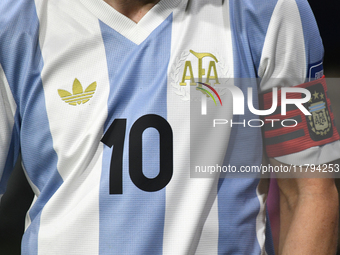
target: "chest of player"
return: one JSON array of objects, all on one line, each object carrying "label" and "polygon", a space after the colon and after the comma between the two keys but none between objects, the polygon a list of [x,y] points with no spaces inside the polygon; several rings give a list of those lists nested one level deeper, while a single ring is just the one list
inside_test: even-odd
[{"label": "chest of player", "polygon": [[[84,9],[80,8],[80,14],[75,18],[80,26],[71,26],[66,19],[59,19],[61,13],[53,12],[47,17],[41,16],[40,47],[43,64],[40,74],[42,87],[39,91],[46,116],[44,121],[50,127],[45,131],[51,134],[54,149],[61,158],[92,157],[99,146],[103,146],[100,141],[115,119],[123,119],[127,121],[127,133],[140,117],[150,114],[160,116],[168,123],[174,134],[175,140],[184,143],[190,138],[190,112],[196,106],[193,102],[198,102],[200,108],[202,95],[208,99],[208,106],[219,98],[226,105],[232,101],[222,98],[227,91],[222,89],[233,73],[232,41],[229,26],[223,22],[227,10],[218,6],[201,6],[203,15],[185,15],[182,7],[166,16],[149,34],[145,35],[145,28],[142,24],[133,31],[140,35],[138,40],[125,32],[114,28],[108,23],[91,15]],[[30,116],[39,119],[40,113],[37,108]],[[209,22],[205,22],[207,15],[215,18]],[[215,112],[215,108],[208,108],[209,113]],[[69,15],[69,11],[63,10],[63,15]],[[82,26],[82,21],[87,24],[86,28]],[[228,120],[232,112],[228,112]],[[222,26],[215,26],[216,22]],[[58,29],[61,25],[64,29]]]}]

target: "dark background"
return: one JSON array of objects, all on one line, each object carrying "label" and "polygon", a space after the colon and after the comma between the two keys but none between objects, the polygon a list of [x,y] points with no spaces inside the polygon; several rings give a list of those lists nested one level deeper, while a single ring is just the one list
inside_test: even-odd
[{"label": "dark background", "polygon": [[[0,254],[9,255],[13,255],[20,254],[20,249],[21,237],[23,233],[24,227],[25,214],[29,207],[33,197],[33,194],[26,180],[19,163],[18,162],[16,167],[9,182],[7,190],[1,202],[0,211]],[[325,54],[324,63],[325,73],[327,77],[340,77],[340,4],[335,0],[322,1],[318,0],[308,0],[316,17],[325,48]],[[340,111],[340,83],[336,84],[329,84],[330,93],[333,106],[333,109]],[[335,112],[335,115],[338,115],[337,119],[339,124],[340,116],[340,112]],[[337,180],[338,187],[340,187],[340,181]]]}]

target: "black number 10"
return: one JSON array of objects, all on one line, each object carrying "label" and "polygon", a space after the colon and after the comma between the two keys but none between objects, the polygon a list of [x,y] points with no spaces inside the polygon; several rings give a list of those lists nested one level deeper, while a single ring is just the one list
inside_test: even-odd
[{"label": "black number 10", "polygon": [[[132,181],[140,190],[151,192],[157,191],[163,189],[171,180],[173,172],[173,136],[171,127],[167,121],[160,116],[152,114],[141,116],[131,127],[129,139],[129,173]],[[109,189],[110,194],[123,194],[123,185],[122,181],[123,173],[123,155],[126,127],[126,119],[115,119],[101,140],[106,145],[111,148],[113,146],[110,166]],[[156,177],[151,179],[146,177],[143,172],[143,164],[142,160],[143,156],[142,145],[142,137],[143,133],[146,129],[151,127],[156,129],[159,133],[160,145],[160,164],[159,173]]]}]

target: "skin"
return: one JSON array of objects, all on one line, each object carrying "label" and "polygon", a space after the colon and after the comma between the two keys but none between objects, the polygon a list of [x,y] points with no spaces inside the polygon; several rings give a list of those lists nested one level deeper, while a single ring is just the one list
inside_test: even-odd
[{"label": "skin", "polygon": [[[335,185],[334,179],[324,178],[277,178],[280,194],[280,227],[279,254],[286,255],[306,255],[310,254],[327,255],[336,254],[338,230],[338,217],[339,207],[338,192]],[[271,165],[276,166],[285,165],[274,159],[270,159]]]},{"label": "skin", "polygon": [[[291,179],[279,178],[278,183],[280,191],[280,231],[279,254],[284,255],[308,255],[312,254],[325,255],[336,254],[338,226],[338,213],[339,209],[338,198],[338,193],[333,179],[319,178],[299,178]],[[138,23],[142,18],[159,0],[103,0],[115,9],[136,23]],[[273,159],[269,159],[272,166],[279,166],[283,164]]]}]

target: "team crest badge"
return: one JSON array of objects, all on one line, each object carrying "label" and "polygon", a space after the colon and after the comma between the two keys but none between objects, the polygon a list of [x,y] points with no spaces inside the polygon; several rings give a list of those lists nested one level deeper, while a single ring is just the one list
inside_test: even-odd
[{"label": "team crest badge", "polygon": [[180,96],[182,100],[186,101],[190,100],[190,87],[194,86],[202,92],[202,84],[209,86],[220,95],[224,94],[225,92],[221,83],[227,82],[228,68],[224,60],[219,54],[208,52],[197,52],[193,50],[188,50],[182,52],[175,60],[170,73],[170,80],[176,94]]},{"label": "team crest badge", "polygon": [[310,101],[305,104],[305,106],[309,111],[312,115],[306,116],[309,130],[310,136],[314,141],[318,141],[332,137],[333,133],[331,117],[328,109],[327,96],[323,87],[321,83],[319,83],[307,88],[311,93],[311,97]]}]

